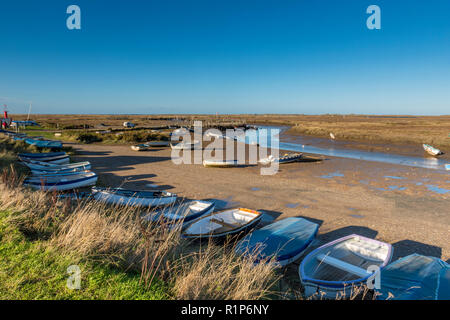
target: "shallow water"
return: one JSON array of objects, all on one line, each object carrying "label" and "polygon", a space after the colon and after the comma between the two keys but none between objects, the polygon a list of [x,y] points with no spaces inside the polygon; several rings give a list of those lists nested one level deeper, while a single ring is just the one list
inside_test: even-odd
[{"label": "shallow water", "polygon": [[[257,142],[263,147],[278,146],[279,149],[300,152],[353,159],[379,162],[424,168],[441,170],[445,170],[445,165],[448,161],[442,159],[430,157],[426,158],[420,157],[414,157],[387,153],[363,151],[343,148],[333,145],[327,148],[314,146],[305,144],[305,139],[301,136],[295,136],[283,134],[288,128],[284,126],[277,127],[273,126],[258,126],[258,128],[267,130],[267,136],[257,138],[256,131],[250,131],[245,135],[245,139],[241,137],[237,140],[250,144]],[[281,134],[282,140],[279,139]],[[283,141],[288,139],[289,142]]]}]

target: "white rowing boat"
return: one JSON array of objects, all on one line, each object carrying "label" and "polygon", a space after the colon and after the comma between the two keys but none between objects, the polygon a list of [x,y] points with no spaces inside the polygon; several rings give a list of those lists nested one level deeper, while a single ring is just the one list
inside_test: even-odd
[{"label": "white rowing boat", "polygon": [[88,172],[67,176],[48,176],[50,177],[34,176],[30,177],[24,180],[24,185],[31,187],[35,189],[39,189],[49,191],[61,191],[74,189],[89,186],[95,185],[97,179],[97,175],[93,172],[88,171]]},{"label": "white rowing boat", "polygon": [[145,151],[149,149],[149,146],[146,144],[139,144],[137,145],[132,145],[131,148],[132,150],[137,151]]},{"label": "white rowing boat", "polygon": [[326,244],[314,250],[303,259],[299,268],[300,279],[305,290],[305,294],[308,298],[314,296],[332,299],[349,297],[354,289],[359,286],[364,285],[368,278],[388,264],[391,259],[393,250],[390,244],[354,234],[336,240]]},{"label": "white rowing boat", "polygon": [[170,143],[170,145],[172,149],[183,150],[190,150],[200,146],[200,141],[194,140],[196,141],[190,142],[183,142],[176,144]]},{"label": "white rowing boat", "polygon": [[199,218],[201,216],[211,213],[215,207],[214,202],[195,200],[185,202],[178,204],[165,207],[154,212],[150,213],[144,217],[145,220],[152,221],[163,221],[171,225],[184,227],[186,226],[195,219]]},{"label": "white rowing boat", "polygon": [[260,222],[262,215],[260,212],[253,210],[242,208],[235,208],[212,213],[207,215],[204,215],[193,221],[185,230],[181,235],[185,238],[195,239],[208,238],[212,238],[218,240],[222,240],[230,236],[243,235],[248,232]]},{"label": "white rowing boat", "polygon": [[21,161],[36,161],[47,162],[57,164],[62,164],[67,163],[70,161],[69,156],[64,152],[55,152],[51,153],[20,153],[18,156]]},{"label": "white rowing boat", "polygon": [[178,195],[164,191],[142,191],[128,190],[120,188],[104,188],[94,187],[92,189],[94,198],[98,201],[104,202],[110,204],[115,204],[135,206],[141,206],[150,207],[157,206],[168,205],[176,201]]},{"label": "white rowing boat", "polygon": [[239,164],[237,160],[203,160],[203,166],[206,167],[223,167],[221,168],[235,167],[239,165]]},{"label": "white rowing boat", "polygon": [[21,163],[28,167],[33,171],[67,171],[71,170],[76,171],[76,170],[80,171],[87,170],[91,169],[91,165],[89,161],[83,162],[73,163],[61,164],[57,164],[46,162],[31,160],[26,160]]},{"label": "white rowing boat", "polygon": [[433,147],[432,146],[427,144],[423,144],[423,147],[425,151],[431,155],[435,156],[440,155],[442,154],[441,150],[438,149]]}]

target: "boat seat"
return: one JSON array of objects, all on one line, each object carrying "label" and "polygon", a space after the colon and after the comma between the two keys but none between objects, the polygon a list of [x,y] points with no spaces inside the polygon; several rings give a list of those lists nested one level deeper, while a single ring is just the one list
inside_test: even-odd
[{"label": "boat seat", "polygon": [[240,227],[240,225],[233,224],[225,222],[225,221],[214,218],[210,219],[211,222],[216,223],[228,228],[233,229]]},{"label": "boat seat", "polygon": [[344,271],[348,272],[361,277],[365,277],[371,274],[371,273],[364,269],[353,265],[343,261],[324,254],[320,254],[315,257],[320,261]]}]

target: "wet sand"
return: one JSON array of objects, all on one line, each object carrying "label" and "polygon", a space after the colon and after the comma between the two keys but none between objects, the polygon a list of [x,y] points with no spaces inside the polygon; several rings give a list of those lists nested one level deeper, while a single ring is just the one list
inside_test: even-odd
[{"label": "wet sand", "polygon": [[278,174],[271,176],[260,175],[260,167],[252,166],[237,168],[206,168],[199,164],[187,164],[175,165],[171,160],[171,148],[159,148],[143,152],[132,151],[129,146],[115,145],[72,145],[78,153],[74,160],[91,162],[93,171],[99,174],[99,184],[114,187],[118,186],[147,189],[158,187],[176,193],[180,196],[192,199],[215,199],[218,207],[242,206],[263,211],[266,215],[264,222],[291,216],[301,216],[320,224],[319,235],[313,247],[345,235],[355,233],[389,242],[394,246],[394,259],[415,252],[448,260],[450,256],[450,183],[450,172],[386,164],[375,162],[327,157],[321,162],[301,162],[281,165]]}]

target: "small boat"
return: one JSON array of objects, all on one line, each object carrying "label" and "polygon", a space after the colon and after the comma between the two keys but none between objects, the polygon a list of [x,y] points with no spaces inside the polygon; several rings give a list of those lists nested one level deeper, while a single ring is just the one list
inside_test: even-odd
[{"label": "small boat", "polygon": [[380,288],[377,292],[377,299],[382,300],[450,300],[450,264],[447,263],[435,257],[430,257],[417,254],[413,254],[402,258],[388,265],[381,271],[380,278]]},{"label": "small boat", "polygon": [[262,215],[260,212],[253,210],[242,208],[235,208],[216,212],[206,215],[204,215],[193,221],[185,230],[181,235],[185,238],[195,239],[210,238],[218,240],[222,240],[230,236],[235,236],[242,235],[248,232],[260,222]]},{"label": "small boat", "polygon": [[285,163],[289,163],[298,161],[303,158],[303,154],[301,153],[288,153],[290,154],[286,154],[281,157],[277,158],[272,155],[266,158],[257,161],[261,164],[265,165],[269,164],[273,162],[277,162],[281,164]]},{"label": "small boat", "polygon": [[335,136],[333,133],[331,133],[329,134],[331,139],[335,140],[336,137]]},{"label": "small boat", "polygon": [[312,242],[316,236],[319,225],[299,217],[289,217],[270,224],[247,235],[241,240],[238,243],[235,250],[237,254],[244,256],[249,256],[253,259],[255,264],[262,261],[271,262],[280,266],[284,266],[293,262],[301,256]]},{"label": "small boat", "polygon": [[430,145],[426,144],[423,144],[423,147],[425,151],[431,155],[435,156],[439,155],[443,154],[442,153],[439,149],[435,148]]},{"label": "small boat", "polygon": [[192,221],[197,218],[203,215],[213,212],[215,206],[214,202],[194,200],[171,206],[168,206],[151,213],[143,218],[150,221],[156,221],[163,220],[172,225],[176,225],[180,224],[183,228]]},{"label": "small boat", "polygon": [[32,177],[57,177],[68,176],[77,175],[90,172],[90,170],[83,170],[73,171],[67,170],[69,171],[32,171]]},{"label": "small boat", "polygon": [[237,160],[203,160],[203,166],[206,167],[220,167],[224,168],[229,167],[235,167],[239,165]]},{"label": "small boat", "polygon": [[35,176],[30,177],[24,180],[24,185],[31,187],[35,189],[39,189],[49,191],[61,191],[74,189],[89,186],[95,185],[98,177],[94,172],[88,171],[88,172],[67,176],[53,176],[49,177]]},{"label": "small boat", "polygon": [[149,146],[146,144],[139,144],[137,145],[132,145],[131,148],[132,150],[137,151],[145,151],[149,149]]},{"label": "small boat", "polygon": [[169,146],[169,141],[151,141],[144,143],[150,147],[164,147]]},{"label": "small boat", "polygon": [[190,142],[183,142],[176,144],[170,143],[170,145],[172,149],[187,150],[193,149],[196,147],[200,146],[200,141],[194,140],[196,141]]},{"label": "small boat", "polygon": [[106,188],[94,187],[92,189],[94,198],[98,201],[105,202],[109,204],[117,204],[135,206],[143,206],[148,207],[168,205],[176,201],[178,195],[164,191],[142,191],[128,190],[120,188]]},{"label": "small boat", "polygon": [[65,171],[76,170],[80,171],[87,170],[91,169],[91,165],[89,161],[76,163],[59,164],[55,164],[50,162],[46,162],[30,160],[26,160],[21,162],[28,167],[33,171]]},{"label": "small boat", "polygon": [[69,156],[64,152],[54,152],[52,153],[22,153],[18,155],[19,159],[22,161],[26,161],[35,160],[43,162],[48,162],[56,164],[62,164],[67,163],[70,161]]},{"label": "small boat", "polygon": [[62,148],[62,144],[60,141],[42,140],[32,139],[28,138],[24,140],[27,144],[41,148]]},{"label": "small boat", "polygon": [[305,296],[310,297],[317,295],[324,298],[335,299],[339,297],[345,298],[350,296],[354,288],[363,285],[373,273],[368,271],[369,267],[376,266],[381,269],[386,266],[391,259],[393,250],[390,244],[353,234],[328,243],[310,252],[303,260],[300,265],[299,270],[300,279],[305,290]]}]

